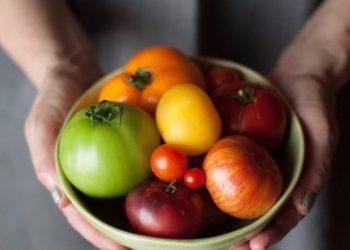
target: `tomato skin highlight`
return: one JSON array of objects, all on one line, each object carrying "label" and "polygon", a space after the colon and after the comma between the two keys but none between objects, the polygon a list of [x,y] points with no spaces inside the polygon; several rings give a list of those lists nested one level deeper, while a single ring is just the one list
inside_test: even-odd
[{"label": "tomato skin highlight", "polygon": [[201,187],[205,184],[205,172],[198,168],[191,168],[185,173],[184,178],[184,182],[187,187],[193,189],[197,189]]},{"label": "tomato skin highlight", "polygon": [[165,144],[163,144],[154,150],[151,157],[151,167],[154,174],[161,180],[168,182],[175,180],[181,179],[184,175],[188,168],[188,160],[186,155],[176,148]]},{"label": "tomato skin highlight", "polygon": [[121,120],[120,127],[103,122],[97,122],[93,125],[92,121],[86,115],[89,109],[84,109],[75,114],[63,129],[59,141],[59,160],[63,171],[67,178],[75,187],[88,196],[96,198],[107,198],[120,197],[125,195],[133,188],[141,183],[151,175],[151,170],[149,164],[151,154],[156,147],[160,144],[161,140],[154,121],[145,111],[130,105],[124,104],[117,104],[123,107],[123,115]]}]

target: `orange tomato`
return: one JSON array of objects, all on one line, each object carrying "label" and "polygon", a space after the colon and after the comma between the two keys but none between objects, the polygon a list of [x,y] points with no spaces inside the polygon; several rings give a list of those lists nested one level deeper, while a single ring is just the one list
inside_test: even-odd
[{"label": "orange tomato", "polygon": [[139,106],[140,105],[141,93],[138,89],[128,83],[127,78],[125,74],[121,74],[114,77],[107,82],[103,88],[100,94],[99,98],[99,102],[106,100],[117,102],[125,102],[135,106]]},{"label": "orange tomato", "polygon": [[239,135],[233,135],[222,139],[212,146],[205,158],[203,166],[206,176],[206,186],[215,204],[223,211],[235,217],[243,219],[247,219],[259,217],[268,211],[275,203],[279,197],[282,191],[282,178],[276,162],[271,158],[266,150],[247,137]]},{"label": "orange tomato", "polygon": [[103,88],[99,97],[99,101],[106,100],[118,102],[126,102],[141,107],[154,116],[155,109],[158,103],[163,94],[170,88],[175,85],[183,83],[193,83],[205,89],[205,83],[203,75],[200,69],[196,66],[194,62],[180,51],[176,49],[164,46],[155,46],[143,50],[131,58],[126,65],[122,74],[109,81]]}]

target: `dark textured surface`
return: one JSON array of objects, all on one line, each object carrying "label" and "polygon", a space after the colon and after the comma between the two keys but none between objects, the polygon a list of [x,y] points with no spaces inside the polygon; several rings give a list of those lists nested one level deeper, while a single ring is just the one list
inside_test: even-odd
[{"label": "dark textured surface", "polygon": [[328,245],[330,249],[348,249],[350,244],[350,239],[349,235],[350,231],[350,219],[349,215],[350,207],[350,201],[349,197],[350,191],[350,156],[349,152],[350,146],[350,103],[349,99],[350,95],[350,83],[338,94],[338,101],[337,110],[340,133],[339,142],[333,166],[333,174],[331,178],[330,207],[330,211],[329,215],[330,219],[330,230],[329,230],[331,237]]},{"label": "dark textured surface", "polygon": [[[196,1],[180,0],[174,1],[166,0],[138,1],[77,1],[76,8],[78,13],[85,16],[83,20],[84,26],[92,37],[103,69],[107,72],[120,65],[139,48],[153,44],[165,43],[178,47],[188,53],[194,54],[199,53],[236,60],[262,71],[268,72],[282,49],[296,33],[309,11],[312,1],[300,0],[289,1],[283,0],[260,1],[213,1],[197,8]],[[35,94],[35,90],[10,60],[0,50],[0,228],[0,250],[62,250],[94,249],[91,245],[84,240],[68,226],[63,217],[51,202],[49,195],[36,180],[22,132],[23,124]],[[280,243],[273,249],[296,250],[348,249],[350,221],[347,216],[350,208],[348,196],[350,189],[348,178],[350,158],[348,151],[350,139],[350,132],[346,130],[350,125],[349,115],[350,111],[349,88],[339,95],[339,117],[342,136],[340,141],[331,188],[323,192],[314,209],[308,217]],[[197,25],[196,20],[202,20],[201,24]]]}]

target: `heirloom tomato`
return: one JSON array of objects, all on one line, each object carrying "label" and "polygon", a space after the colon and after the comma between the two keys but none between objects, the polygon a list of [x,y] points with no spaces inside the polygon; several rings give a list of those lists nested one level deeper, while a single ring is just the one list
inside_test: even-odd
[{"label": "heirloom tomato", "polygon": [[118,102],[126,102],[138,106],[142,108],[153,116],[157,105],[162,96],[168,89],[177,84],[191,82],[205,89],[205,83],[203,74],[196,64],[188,57],[178,50],[170,47],[162,46],[156,46],[144,49],[130,59],[126,65],[122,74],[115,77],[109,80],[100,93],[99,100],[108,100]]},{"label": "heirloom tomato", "polygon": [[278,199],[282,191],[282,176],[276,163],[270,156],[266,150],[247,137],[239,135],[233,135],[220,140],[211,147],[205,158],[203,166],[206,176],[206,186],[215,204],[223,211],[237,218],[246,219],[256,218],[267,212],[275,203]]},{"label": "heirloom tomato", "polygon": [[223,122],[224,135],[237,134],[248,136],[260,145],[271,151],[277,149],[282,142],[287,123],[287,117],[286,110],[282,101],[278,95],[274,91],[252,83],[240,81],[233,84],[222,85],[213,91],[212,97]]},{"label": "heirloom tomato", "polygon": [[126,104],[118,104],[105,101],[82,110],[75,114],[68,122],[61,134],[59,141],[59,158],[60,164],[68,180],[78,189],[86,195],[97,198],[108,198],[122,196],[126,195],[131,189],[138,185],[150,176],[151,172],[149,163],[152,151],[159,145],[161,140],[154,121],[147,113],[140,109]]},{"label": "heirloom tomato", "polygon": [[179,84],[168,90],[163,96],[158,105],[156,113],[156,122],[161,135],[165,142],[169,145],[174,146],[189,156],[197,156],[206,152],[212,144],[213,144],[219,139],[221,132],[221,120],[211,100],[203,90],[194,84]]}]

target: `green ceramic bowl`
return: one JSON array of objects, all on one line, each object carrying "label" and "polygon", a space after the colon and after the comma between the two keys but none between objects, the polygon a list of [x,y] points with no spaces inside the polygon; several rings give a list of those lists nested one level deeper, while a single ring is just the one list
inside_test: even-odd
[{"label": "green ceramic bowl", "polygon": [[[96,200],[86,197],[78,191],[69,183],[62,170],[60,165],[57,148],[56,149],[56,163],[58,175],[64,189],[71,201],[82,215],[96,228],[101,232],[112,239],[124,245],[133,249],[148,250],[158,250],[162,249],[174,250],[185,249],[212,250],[227,249],[233,245],[237,245],[251,238],[264,228],[267,224],[283,206],[292,192],[300,176],[302,170],[304,158],[304,138],[302,128],[297,116],[292,109],[290,104],[282,97],[288,109],[290,122],[283,147],[278,154],[278,161],[284,180],[284,192],[275,205],[265,214],[259,218],[254,220],[238,220],[231,218],[218,227],[207,230],[203,232],[195,239],[169,239],[150,237],[138,234],[131,228],[124,213],[123,199],[100,200]],[[242,65],[225,60],[201,57],[194,59],[200,65],[204,72],[208,71],[212,66],[217,65],[228,67],[240,71],[245,79],[274,89],[278,92],[264,77],[252,70]],[[105,82],[120,72],[120,69],[104,77],[86,91],[74,105],[67,118],[66,123],[73,114],[82,108],[86,107],[91,104],[97,102],[97,98],[100,91]]]}]

